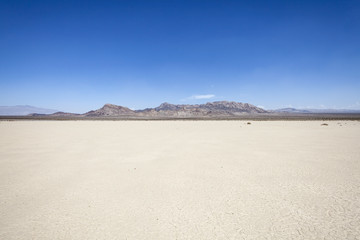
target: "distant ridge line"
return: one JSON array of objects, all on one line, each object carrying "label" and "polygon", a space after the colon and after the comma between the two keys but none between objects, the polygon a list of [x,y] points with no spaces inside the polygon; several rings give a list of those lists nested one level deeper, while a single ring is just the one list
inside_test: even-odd
[{"label": "distant ridge line", "polygon": [[134,117],[173,117],[177,118],[198,117],[231,117],[252,114],[257,114],[268,113],[268,111],[248,103],[235,102],[231,101],[218,101],[214,102],[209,102],[205,104],[171,104],[166,102],[154,108],[148,108],[140,110],[132,110],[126,107],[107,103],[99,109],[89,111],[83,114],[78,114],[58,112],[48,115],[49,116],[70,116],[93,117],[127,117],[125,116]]},{"label": "distant ridge line", "polygon": [[[107,103],[101,108],[83,113],[73,113],[50,110],[52,112],[44,112],[43,109],[25,105],[19,105],[14,109],[21,107],[32,108],[35,112],[24,114],[23,112],[10,114],[0,114],[4,120],[9,116],[18,117],[27,117],[30,119],[44,118],[53,119],[241,119],[251,117],[259,118],[298,117],[303,118],[314,117],[318,118],[322,116],[328,117],[333,116],[337,119],[340,115],[347,116],[352,119],[360,114],[360,110],[336,109],[308,109],[286,108],[271,110],[266,110],[248,103],[229,101],[216,101],[203,104],[173,104],[165,102],[156,107],[137,110],[133,110],[124,106]],[[0,106],[0,110],[7,110],[13,107]]]}]

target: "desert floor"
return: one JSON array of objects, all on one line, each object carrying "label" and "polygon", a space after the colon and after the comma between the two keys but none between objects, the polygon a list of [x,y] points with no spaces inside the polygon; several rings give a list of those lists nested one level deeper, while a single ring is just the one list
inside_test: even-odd
[{"label": "desert floor", "polygon": [[327,121],[328,126],[322,126],[323,121],[252,121],[249,126],[246,121],[0,121],[0,239],[320,239],[360,239],[360,121]]}]

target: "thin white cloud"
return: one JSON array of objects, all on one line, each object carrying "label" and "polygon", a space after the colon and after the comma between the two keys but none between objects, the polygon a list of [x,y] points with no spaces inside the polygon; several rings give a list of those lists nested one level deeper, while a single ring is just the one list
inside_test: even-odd
[{"label": "thin white cloud", "polygon": [[215,96],[217,95],[211,94],[201,94],[197,95],[193,95],[186,98],[179,100],[185,102],[193,100],[199,100],[207,99],[218,98],[216,99],[220,98]]},{"label": "thin white cloud", "polygon": [[215,97],[215,95],[213,94],[207,94],[203,95],[194,95],[188,98],[189,99],[210,99]]}]

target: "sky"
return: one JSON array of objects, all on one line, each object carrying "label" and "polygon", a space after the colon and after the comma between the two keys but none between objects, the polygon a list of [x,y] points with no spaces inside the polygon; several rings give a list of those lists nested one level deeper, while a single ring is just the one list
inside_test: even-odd
[{"label": "sky", "polygon": [[178,104],[195,104],[222,100],[246,102],[269,109],[286,107],[307,108],[331,108],[360,109],[360,1],[333,0],[269,1],[214,1],[210,0],[124,1],[74,1],[0,0],[0,106],[27,105],[80,113],[99,108],[107,102],[136,109],[157,106],[163,102]]}]

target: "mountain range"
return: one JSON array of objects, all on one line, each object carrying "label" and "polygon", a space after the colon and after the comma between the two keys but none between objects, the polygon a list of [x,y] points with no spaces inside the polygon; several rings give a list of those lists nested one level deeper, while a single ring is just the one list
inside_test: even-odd
[{"label": "mountain range", "polygon": [[[132,110],[126,107],[112,104],[105,104],[102,108],[95,110],[90,111],[83,114],[76,114],[76,116],[91,117],[161,117],[176,117],[180,118],[193,117],[220,116],[237,116],[247,114],[252,114],[267,113],[268,111],[250,104],[246,103],[223,101],[218,101],[216,102],[211,102],[204,104],[194,104],[196,105],[185,104],[179,105],[167,103],[163,103],[159,106],[154,108],[148,108],[140,110]],[[58,112],[50,115],[57,116],[68,115],[68,113]]]},{"label": "mountain range", "polygon": [[215,102],[209,102],[205,104],[171,104],[166,102],[155,108],[148,108],[140,110],[133,110],[126,107],[112,104],[106,104],[102,107],[96,110],[92,110],[82,114],[75,113],[61,112],[51,109],[40,108],[27,105],[9,106],[0,106],[0,115],[6,116],[25,116],[23,115],[36,116],[65,117],[100,117],[145,118],[181,118],[204,117],[231,117],[251,115],[268,114],[307,114],[338,113],[343,114],[360,113],[360,110],[323,109],[307,109],[285,108],[274,110],[265,110],[248,103],[235,102],[229,101],[217,101]]},{"label": "mountain range", "polygon": [[216,102],[211,102],[204,104],[197,104],[193,105],[189,104],[183,104],[179,105],[167,103],[163,103],[159,106],[154,108],[148,108],[140,110],[132,110],[126,107],[112,104],[106,104],[99,109],[90,111],[82,114],[61,112],[57,112],[50,114],[42,114],[34,113],[29,116],[39,116],[68,117],[120,117],[124,118],[129,117],[152,118],[163,117],[175,118],[208,117],[225,117],[238,116],[250,114],[254,114],[269,113],[266,110],[247,103],[223,101],[218,101]]}]

